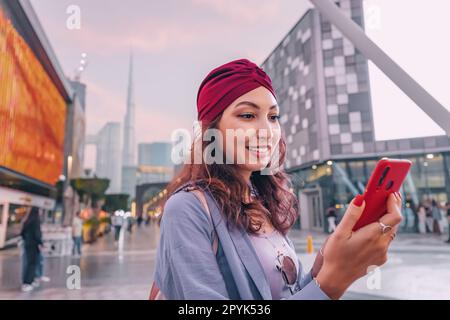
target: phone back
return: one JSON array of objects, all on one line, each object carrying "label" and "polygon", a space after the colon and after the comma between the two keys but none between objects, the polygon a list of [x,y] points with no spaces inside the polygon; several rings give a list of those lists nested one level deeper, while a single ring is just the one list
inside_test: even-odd
[{"label": "phone back", "polygon": [[386,203],[390,193],[399,191],[400,188],[411,166],[411,161],[402,159],[394,159],[382,158],[377,164],[367,184],[364,194],[365,208],[360,218],[353,228],[354,231],[368,224],[378,221],[387,211]]}]

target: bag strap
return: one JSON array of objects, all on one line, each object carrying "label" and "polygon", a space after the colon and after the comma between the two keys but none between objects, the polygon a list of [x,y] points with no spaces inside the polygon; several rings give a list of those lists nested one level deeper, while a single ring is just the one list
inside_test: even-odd
[{"label": "bag strap", "polygon": [[207,201],[204,194],[205,190],[201,187],[195,184],[195,181],[190,181],[177,188],[172,194],[174,194],[182,190],[185,190],[189,192],[193,192],[193,193],[201,203],[203,206],[208,215],[208,217],[213,227],[212,237],[213,239],[212,247],[213,249],[214,255],[217,255],[219,242],[218,236],[216,230]]},{"label": "bag strap", "polygon": [[[214,222],[213,221],[211,215],[204,193],[205,190],[201,188],[203,192],[199,190],[196,186],[193,186],[193,182],[187,182],[175,190],[172,194],[174,194],[184,189],[189,192],[193,192],[193,193],[198,199],[202,204],[213,226],[213,233],[212,235],[213,239],[212,248],[215,256],[217,255],[218,249],[219,241]],[[156,285],[155,281],[153,281],[149,297],[149,300],[165,300],[166,298]]]}]

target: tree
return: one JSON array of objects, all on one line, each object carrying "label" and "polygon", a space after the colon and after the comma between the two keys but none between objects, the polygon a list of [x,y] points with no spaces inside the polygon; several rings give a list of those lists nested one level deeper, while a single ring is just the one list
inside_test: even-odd
[{"label": "tree", "polygon": [[78,178],[70,180],[70,183],[72,187],[78,194],[83,203],[88,207],[96,208],[99,200],[104,198],[105,193],[109,186],[110,181],[109,179],[93,178]]},{"label": "tree", "polygon": [[105,203],[103,206],[103,210],[113,213],[117,210],[123,210],[127,211],[128,209],[128,201],[129,195],[127,194],[107,194],[109,195],[105,195]]}]

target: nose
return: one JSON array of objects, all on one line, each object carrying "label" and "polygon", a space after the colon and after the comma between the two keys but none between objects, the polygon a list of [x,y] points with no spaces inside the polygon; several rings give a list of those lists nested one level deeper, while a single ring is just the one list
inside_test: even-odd
[{"label": "nose", "polygon": [[265,119],[261,119],[258,124],[257,133],[258,139],[266,139],[265,143],[270,143],[274,136],[274,132],[273,123],[271,123],[267,118]]}]

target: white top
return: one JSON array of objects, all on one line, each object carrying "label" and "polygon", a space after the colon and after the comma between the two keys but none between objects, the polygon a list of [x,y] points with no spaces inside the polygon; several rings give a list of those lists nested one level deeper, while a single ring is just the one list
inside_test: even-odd
[{"label": "white top", "polygon": [[82,236],[82,226],[83,222],[82,219],[76,216],[73,218],[72,227],[72,236],[74,237],[78,237]]},{"label": "white top", "polygon": [[277,260],[278,252],[282,252],[285,256],[289,256],[294,262],[297,270],[297,279],[299,272],[299,268],[297,256],[294,250],[289,245],[283,235],[276,230],[267,234],[248,234],[251,240],[258,257],[264,270],[264,272],[269,283],[272,295],[272,299],[277,300],[291,296],[291,293],[288,286],[287,287],[281,273],[276,266],[281,264]]}]

